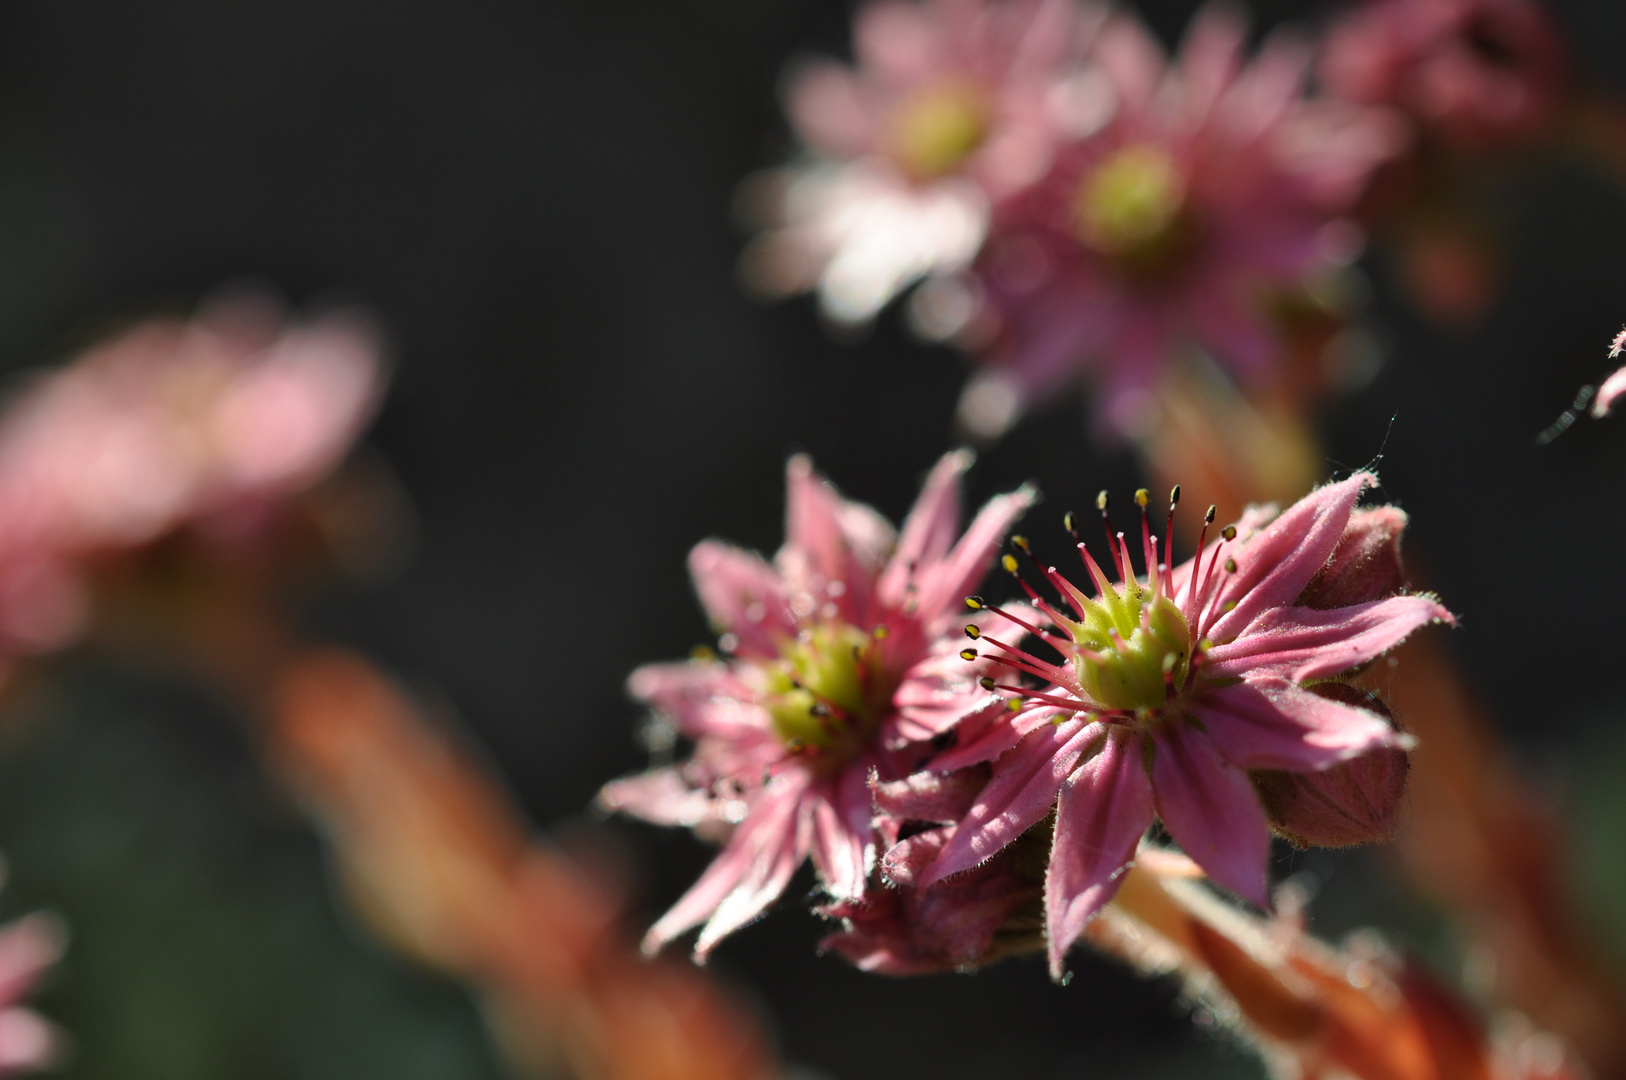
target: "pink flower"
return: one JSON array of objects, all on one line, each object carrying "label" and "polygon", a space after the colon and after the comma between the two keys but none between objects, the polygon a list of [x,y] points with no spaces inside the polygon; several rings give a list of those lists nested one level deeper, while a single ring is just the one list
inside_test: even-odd
[{"label": "pink flower", "polygon": [[41,977],[61,956],[65,943],[65,933],[59,921],[47,915],[36,914],[25,917],[0,928],[0,1077],[8,1077],[49,1068],[59,1060],[63,1040],[56,1028],[21,1002]]},{"label": "pink flower", "polygon": [[249,521],[278,500],[312,484],[339,462],[374,412],[383,384],[377,336],[370,324],[352,314],[337,313],[306,322],[284,322],[280,308],[261,297],[241,297],[209,306],[192,321],[146,321],[86,353],[65,370],[41,374],[0,413],[0,640],[10,649],[39,652],[71,640],[85,613],[77,566],[86,557],[145,544],[187,521]]},{"label": "pink flower", "polygon": [[1112,429],[1133,435],[1146,424],[1151,389],[1168,358],[1186,346],[1200,345],[1245,378],[1274,367],[1282,346],[1267,313],[1273,294],[1303,285],[1358,253],[1360,232],[1340,216],[1360,193],[1372,168],[1398,149],[1398,130],[1385,116],[1368,109],[1304,97],[1308,50],[1278,35],[1245,64],[1245,27],[1226,8],[1210,7],[1198,14],[1173,65],[1139,22],[1118,16],[1102,31],[1094,49],[1098,89],[1110,117],[1092,133],[1059,146],[1046,178],[996,209],[989,239],[973,270],[986,304],[979,332],[993,336],[989,366],[962,399],[961,421],[978,435],[996,436],[1023,408],[1090,372],[1097,380],[1097,405]]},{"label": "pink flower", "polygon": [[745,267],[752,284],[772,294],[817,289],[825,313],[840,323],[863,323],[892,298],[922,277],[957,270],[968,264],[983,240],[990,204],[1042,175],[1067,114],[1054,99],[1078,62],[1096,18],[1075,0],[877,0],[860,9],[854,24],[855,67],[831,61],[811,61],[790,72],[786,107],[812,158],[781,173],[766,189],[765,216],[775,227],[747,253]]},{"label": "pink flower", "polygon": [[994,774],[922,880],[924,887],[970,870],[1055,811],[1053,845],[1046,882],[1046,918],[1052,971],[1059,975],[1066,951],[1108,899],[1154,817],[1214,881],[1265,907],[1270,826],[1249,772],[1315,773],[1407,741],[1379,714],[1310,687],[1363,666],[1427,623],[1453,619],[1431,596],[1374,594],[1389,579],[1382,522],[1356,516],[1355,503],[1376,478],[1360,473],[1312,493],[1280,515],[1256,507],[1190,561],[1171,570],[1145,522],[1146,493],[1140,493],[1147,579],[1135,578],[1123,533],[1109,539],[1115,585],[1083,545],[1077,545],[1098,595],[1089,597],[1051,567],[1044,574],[1067,602],[1063,611],[1028,590],[1048,627],[1007,614],[1016,633],[1035,635],[1063,658],[1052,664],[975,626],[966,632],[981,642],[981,658],[1042,678],[1050,686],[1037,692],[984,679],[984,686],[1019,692],[1021,711],[979,715],[961,726],[959,745],[931,763],[936,772],[992,760]]},{"label": "pink flower", "polygon": [[645,666],[630,676],[630,690],[696,745],[684,764],[611,783],[601,792],[601,805],[659,823],[730,835],[721,853],[690,891],[648,931],[644,947],[652,951],[704,921],[694,954],[701,960],[722,938],[756,918],[777,897],[809,854],[826,893],[837,903],[862,897],[875,855],[869,776],[892,780],[918,768],[931,753],[930,741],[983,698],[955,640],[962,593],[981,579],[1012,521],[1033,502],[1027,488],[990,501],[958,541],[958,480],[971,458],[949,453],[937,464],[899,534],[869,507],[845,500],[799,456],[788,463],[786,542],[773,561],[715,540],[702,541],[689,556],[697,594],[717,629],[725,658]]},{"label": "pink flower", "polygon": [[1344,99],[1365,104],[1394,106],[1412,116],[1424,129],[1460,149],[1480,150],[1528,141],[1553,121],[1568,87],[1567,58],[1562,40],[1540,4],[1529,0],[1368,0],[1334,24],[1327,35],[1318,72],[1329,91]]}]

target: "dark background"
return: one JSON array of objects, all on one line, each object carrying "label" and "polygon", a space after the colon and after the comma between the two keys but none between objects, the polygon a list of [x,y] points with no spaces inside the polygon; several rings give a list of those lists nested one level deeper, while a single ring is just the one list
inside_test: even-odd
[{"label": "dark background", "polygon": [[[682,655],[706,633],[682,569],[687,547],[713,534],[770,552],[779,542],[784,457],[803,448],[849,493],[898,518],[951,435],[949,418],[965,368],[954,354],[909,343],[889,317],[861,342],[832,342],[805,302],[757,307],[736,288],[730,194],[745,173],[780,160],[791,146],[773,94],[780,65],[796,52],[842,50],[848,6],[804,0],[609,2],[88,3],[41,0],[0,5],[0,368],[61,360],[113,318],[187,304],[225,280],[255,277],[298,303],[345,295],[377,310],[395,339],[396,383],[370,440],[394,466],[419,515],[414,558],[393,580],[332,590],[307,613],[313,632],[360,647],[408,680],[451,701],[539,824],[581,821],[599,782],[642,766],[622,679],[638,663]],[[218,703],[153,675],[84,660],[0,761],[0,846],[11,859],[5,911],[47,906],[65,914],[77,937],[42,1004],[80,1043],[73,1075],[114,1077],[456,1077],[496,1074],[464,995],[373,947],[330,902],[315,841],[268,786]],[[1397,294],[1380,255],[1367,260],[1388,362],[1372,384],[1327,412],[1328,473],[1380,459],[1386,496],[1413,513],[1412,549],[1464,624],[1452,640],[1528,767],[1574,812],[1589,901],[1602,912],[1622,895],[1626,808],[1610,780],[1626,761],[1620,736],[1626,421],[1583,425],[1542,451],[1531,440],[1604,365],[1604,345],[1625,319],[1626,194],[1618,181],[1561,159],[1516,167],[1492,184],[1511,256],[1505,286],[1483,325],[1465,333],[1433,330]],[[1257,1065],[1190,1023],[1173,990],[1080,955],[1072,984],[1053,988],[1038,963],[1010,962],[977,976],[885,981],[813,955],[816,923],[790,903],[722,948],[714,966],[758,995],[789,1058],[829,1076],[1025,1077],[1256,1074]],[[982,459],[971,478],[972,503],[1033,478],[1049,496],[1027,529],[1035,534],[1101,487],[1136,487],[1134,459],[1090,443],[1078,399],[1040,413]],[[1296,860],[1328,882],[1317,917],[1329,933],[1377,921],[1449,965],[1452,941],[1433,916],[1408,906],[1360,855]],[[691,839],[629,824],[589,825],[625,846],[649,917],[673,900],[707,858]],[[1589,79],[1620,90],[1626,9],[1614,0],[1556,3]],[[1195,4],[1144,5],[1169,40]],[[1260,13],[1310,19],[1321,9],[1277,0]]]}]

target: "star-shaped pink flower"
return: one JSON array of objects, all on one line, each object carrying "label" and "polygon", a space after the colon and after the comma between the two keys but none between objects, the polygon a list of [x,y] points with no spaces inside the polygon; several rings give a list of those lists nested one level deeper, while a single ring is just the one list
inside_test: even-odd
[{"label": "star-shaped pink flower", "polygon": [[983,577],[1010,524],[1034,501],[1029,488],[991,499],[961,536],[958,485],[971,457],[956,452],[940,459],[900,533],[869,507],[845,500],[799,456],[788,463],[787,541],[772,561],[713,539],[697,544],[689,558],[697,594],[719,633],[722,658],[646,666],[632,673],[629,689],[696,744],[687,762],[608,784],[600,804],[656,822],[729,835],[722,851],[695,885],[649,930],[644,946],[651,951],[704,922],[694,953],[701,960],[723,937],[750,922],[780,895],[799,866],[811,855],[822,886],[836,903],[862,896],[876,853],[869,778],[896,779],[924,764],[934,738],[982,701],[976,675],[959,656],[962,595]]},{"label": "star-shaped pink flower", "polygon": [[[992,760],[993,775],[921,881],[924,887],[973,869],[1053,812],[1056,820],[1045,894],[1051,970],[1059,975],[1065,954],[1089,920],[1111,897],[1143,834],[1156,818],[1214,881],[1261,905],[1268,904],[1266,868],[1271,827],[1249,772],[1317,773],[1376,751],[1405,747],[1408,741],[1378,712],[1362,708],[1345,693],[1318,692],[1317,684],[1354,670],[1401,643],[1417,627],[1453,616],[1430,595],[1370,596],[1369,584],[1393,580],[1388,556],[1404,517],[1391,508],[1358,512],[1357,499],[1377,479],[1365,472],[1313,492],[1277,517],[1256,508],[1190,561],[1171,570],[1143,518],[1142,545],[1149,573],[1137,579],[1122,533],[1111,538],[1111,576],[1078,544],[1097,595],[1090,597],[1051,567],[1044,574],[1066,601],[1060,609],[1028,590],[1041,620],[1006,615],[1014,634],[991,635],[983,625],[968,628],[984,659],[1036,676],[1049,685],[1041,691],[983,681],[1022,694],[1021,711],[986,710],[962,724],[959,745],[931,764],[939,772]],[[1062,658],[1054,664],[1013,644],[1024,633],[1040,639]]]}]

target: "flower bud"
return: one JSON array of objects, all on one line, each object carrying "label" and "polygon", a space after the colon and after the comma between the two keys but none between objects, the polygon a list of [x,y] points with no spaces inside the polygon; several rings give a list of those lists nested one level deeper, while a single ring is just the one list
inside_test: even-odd
[{"label": "flower bud", "polygon": [[1048,830],[1042,826],[973,870],[927,888],[918,886],[920,874],[939,854],[955,828],[943,827],[916,834],[888,851],[882,867],[890,886],[857,899],[820,908],[821,915],[842,920],[843,930],[822,940],[819,949],[843,956],[862,970],[894,975],[910,975],[964,969],[1016,953],[1043,948],[1042,889]]},{"label": "flower bud", "polygon": [[[1318,772],[1255,771],[1250,775],[1274,830],[1296,845],[1336,847],[1389,841],[1395,833],[1410,766],[1405,749],[1382,747]],[[1323,697],[1377,712],[1394,722],[1378,698],[1342,683],[1325,683],[1310,688]]]},{"label": "flower bud", "polygon": [[1299,605],[1323,610],[1380,600],[1397,593],[1404,584],[1399,542],[1408,520],[1405,512],[1391,505],[1355,510],[1351,513],[1343,535],[1327,562],[1306,587],[1297,600]]}]

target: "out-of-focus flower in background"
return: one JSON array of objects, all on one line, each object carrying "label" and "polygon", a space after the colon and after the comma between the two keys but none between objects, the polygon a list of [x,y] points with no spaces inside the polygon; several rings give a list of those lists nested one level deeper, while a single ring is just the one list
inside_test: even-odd
[{"label": "out-of-focus flower in background", "polygon": [[0,1078],[46,1069],[61,1063],[67,1049],[65,1037],[52,1025],[22,1003],[46,971],[60,958],[66,943],[66,933],[59,920],[48,915],[34,913],[0,928]]},{"label": "out-of-focus flower in background", "polygon": [[959,482],[971,456],[952,452],[936,465],[900,533],[867,506],[845,500],[799,456],[789,461],[785,544],[771,564],[755,554],[714,540],[699,543],[689,557],[696,590],[719,633],[724,660],[700,656],[685,663],[647,665],[633,673],[628,687],[696,746],[688,761],[605,786],[602,805],[660,823],[727,837],[723,850],[691,890],[650,930],[645,945],[652,950],[704,921],[694,954],[702,959],[722,938],[752,921],[783,892],[797,868],[811,855],[822,886],[835,903],[862,897],[876,856],[869,778],[896,779],[920,767],[933,751],[931,740],[987,701],[957,651],[962,597],[983,578],[1009,527],[1035,499],[1029,488],[994,498],[960,536]]},{"label": "out-of-focus flower in background", "polygon": [[803,161],[757,178],[747,189],[747,212],[770,228],[746,251],[742,269],[749,287],[772,296],[817,290],[823,313],[841,325],[867,322],[898,293],[925,276],[949,273],[967,266],[983,242],[991,205],[1036,180],[1049,165],[1054,146],[1072,120],[1062,101],[1100,14],[1074,0],[880,0],[859,10],[854,27],[855,66],[827,60],[807,61],[788,73],[786,107],[808,152]]},{"label": "out-of-focus flower in background", "polygon": [[0,648],[13,655],[47,652],[69,644],[83,631],[87,615],[86,565],[151,542],[187,523],[223,540],[254,536],[283,499],[313,484],[340,463],[374,412],[384,383],[377,330],[360,314],[344,312],[290,321],[274,301],[246,293],[209,304],[192,320],[156,319],[138,324],[91,350],[65,369],[38,375],[22,386],[0,416]]},{"label": "out-of-focus flower in background", "polygon": [[1326,34],[1318,73],[1329,92],[1349,101],[1396,108],[1414,120],[1426,138],[1439,138],[1455,150],[1476,152],[1513,147],[1546,135],[1571,87],[1565,44],[1542,6],[1534,0],[1368,0],[1337,18]]},{"label": "out-of-focus flower in background", "polygon": [[[1600,386],[1594,399],[1592,407],[1593,415],[1599,417],[1609,415],[1614,405],[1626,392],[1626,366],[1609,375]],[[1611,341],[1610,358],[1618,358],[1626,346],[1626,330],[1624,330]]]},{"label": "out-of-focus flower in background", "polygon": [[961,423],[973,433],[990,438],[1033,403],[1090,374],[1095,382],[1096,410],[1108,431],[1142,436],[1157,422],[1153,392],[1170,361],[1194,346],[1205,349],[1245,382],[1277,370],[1285,345],[1270,313],[1273,301],[1348,263],[1361,249],[1361,231],[1345,218],[1374,168],[1401,148],[1402,132],[1387,112],[1306,96],[1310,49],[1284,36],[1273,36],[1252,61],[1245,58],[1245,26],[1230,9],[1210,7],[1199,13],[1173,63],[1133,16],[1117,15],[1101,33],[1091,54],[1106,120],[1091,133],[1059,145],[1050,171],[1037,185],[997,207],[987,243],[972,272],[985,305],[973,325],[977,337],[991,340],[985,365],[962,398]]}]

